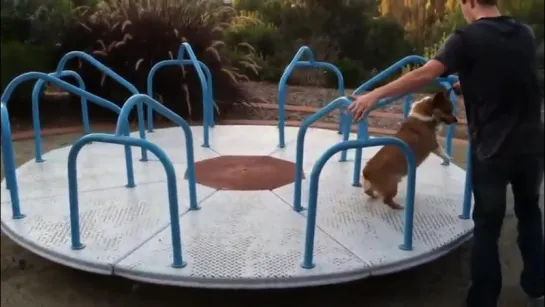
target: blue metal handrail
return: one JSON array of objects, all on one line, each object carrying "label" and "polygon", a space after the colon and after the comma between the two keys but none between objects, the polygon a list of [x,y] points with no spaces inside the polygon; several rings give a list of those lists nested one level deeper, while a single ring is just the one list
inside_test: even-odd
[{"label": "blue metal handrail", "polygon": [[[87,100],[118,113],[122,110],[116,105],[102,98],[81,89],[67,82],[63,81],[58,78],[45,73],[37,72],[29,72],[20,75],[13,79],[6,87],[0,99],[2,106],[2,149],[4,156],[4,166],[6,169],[6,184],[12,196],[12,204],[14,216],[21,215],[15,213],[20,212],[17,181],[15,170],[15,163],[10,124],[9,119],[9,114],[7,108],[7,103],[10,99],[15,89],[23,82],[31,80],[42,80],[52,84],[73,94],[86,97]],[[129,147],[125,147],[125,156],[127,163],[127,170],[132,169],[132,153]],[[131,172],[128,171],[128,186],[131,186]],[[123,133],[128,135],[128,130]]]},{"label": "blue metal handrail", "polygon": [[[100,62],[90,55],[84,52],[80,51],[71,51],[63,56],[59,61],[56,69],[56,73],[60,75],[65,69],[66,64],[69,60],[77,58],[81,60],[84,60],[107,76],[108,76],[117,82],[124,87],[133,94],[138,94],[139,92],[137,88],[118,74]],[[140,138],[145,139],[146,137],[145,133],[144,112],[143,105],[138,105],[137,112],[139,135]],[[147,153],[145,149],[141,147],[141,161],[147,161]],[[43,84],[39,85],[43,87]]]},{"label": "blue metal handrail", "polygon": [[[376,85],[390,77],[407,65],[422,65],[428,62],[428,58],[416,55],[412,55],[406,57],[395,63],[361,85],[355,90],[352,95],[361,95],[363,92],[368,91],[376,86]],[[455,125],[452,125],[448,127],[446,138],[446,146],[445,150],[449,156],[451,155],[452,147],[452,139],[454,135]],[[448,90],[452,84],[458,82],[458,78],[452,75],[445,78],[438,78],[436,81]],[[403,112],[404,118],[407,118],[410,108],[412,100],[412,95],[410,94],[405,96],[404,107]],[[451,91],[450,99],[453,104],[455,113],[456,111],[456,95]],[[361,149],[359,149],[360,153]]]},{"label": "blue metal handrail", "polygon": [[[211,100],[207,100],[209,92],[208,85],[206,81],[205,75],[198,60],[191,47],[188,43],[185,42],[180,45],[177,55],[177,60],[184,60],[184,59],[186,50],[189,58],[185,60],[189,60],[197,73],[199,79],[201,84],[201,90],[203,102],[203,132],[205,141],[204,142],[203,147],[209,147],[208,141],[209,135],[208,137],[209,132],[208,129],[210,126],[210,119],[213,123],[213,107],[211,104]],[[210,86],[212,85],[210,82]],[[211,82],[211,76],[210,79]]]},{"label": "blue metal handrail", "polygon": [[179,218],[179,213],[175,170],[172,163],[163,150],[156,145],[146,140],[133,137],[96,133],[83,136],[70,148],[68,159],[68,174],[70,215],[71,245],[72,249],[79,250],[85,247],[81,242],[79,216],[78,190],[77,181],[77,157],[84,145],[94,142],[98,142],[116,144],[121,144],[126,146],[136,146],[145,148],[157,156],[165,169],[167,180],[170,218],[171,237],[173,252],[173,262],[172,267],[177,268],[183,268],[186,264],[182,258],[181,232]]},{"label": "blue metal handrail", "polygon": [[[344,96],[344,79],[339,69],[333,64],[325,62],[317,62],[310,48],[306,46],[302,46],[298,51],[292,60],[285,69],[278,84],[278,112],[279,121],[278,125],[279,131],[279,148],[285,148],[285,109],[287,94],[286,88],[287,82],[292,73],[295,68],[315,68],[328,70],[336,74],[338,82],[338,90],[339,96]],[[350,122],[345,120],[345,117],[341,109],[340,112],[339,133],[342,133],[344,124],[350,125]],[[305,54],[309,60],[306,61],[301,61],[301,59]]]},{"label": "blue metal handrail", "polygon": [[340,151],[357,148],[380,146],[395,146],[402,150],[405,155],[408,167],[407,182],[407,188],[405,202],[405,211],[404,234],[403,243],[399,248],[403,250],[412,250],[413,230],[414,206],[416,171],[416,166],[414,154],[408,145],[404,142],[396,138],[388,137],[365,140],[351,140],[338,143],[329,148],[318,160],[315,164],[310,175],[310,186],[306,230],[304,253],[303,261],[301,266],[306,269],[310,269],[314,267],[313,259],[314,241],[316,225],[317,202],[320,173],[327,162],[332,156]]},{"label": "blue metal handrail", "polygon": [[[445,147],[445,151],[449,157],[452,155],[452,144],[455,132],[456,126],[456,124],[452,124],[447,126]],[[456,82],[451,83],[447,81],[440,82],[440,84],[450,93],[449,96],[450,100],[453,105],[453,115],[457,117],[457,98],[456,94],[452,89],[452,84]]]},{"label": "blue metal handrail", "polygon": [[20,203],[15,168],[15,161],[13,151],[12,137],[8,110],[3,101],[0,102],[1,120],[2,151],[4,171],[6,180],[6,185],[10,193],[12,213],[12,219],[20,219],[25,217],[21,212],[20,207]]},{"label": "blue metal handrail", "polygon": [[[35,162],[40,163],[45,161],[42,158],[42,148],[40,116],[39,105],[40,95],[45,84],[45,80],[38,80],[35,84],[32,93],[32,115],[34,139],[35,155]],[[85,96],[80,96],[82,112],[83,132],[86,134],[90,133],[90,127],[88,111],[88,104]],[[54,72],[48,75],[59,78],[68,77],[73,77],[77,81],[79,88],[85,91],[86,89],[84,81],[79,74],[74,71],[62,71],[60,75]]]},{"label": "blue metal handrail", "polygon": [[[336,99],[310,116],[304,119],[298,131],[296,147],[296,168],[294,184],[294,198],[293,209],[298,212],[302,211],[304,209],[301,205],[301,191],[303,171],[304,143],[306,132],[311,125],[336,109],[342,108],[348,106],[353,100],[343,96]],[[343,125],[343,141],[348,141],[350,130],[350,125]],[[341,152],[340,162],[346,161],[347,155],[346,149]],[[347,117],[350,123],[351,117]]]},{"label": "blue metal handrail", "polygon": [[[203,147],[209,147],[209,127],[214,127],[213,102],[213,91],[212,76],[208,67],[202,61],[197,61],[199,65],[206,75],[206,80],[201,80],[201,88],[206,81],[207,95],[203,99],[203,103],[208,105],[203,107]],[[152,67],[147,77],[147,92],[148,96],[153,97],[153,79],[158,70],[167,66],[176,66],[195,65],[191,60],[183,59],[179,59],[177,60],[167,60],[159,62]],[[153,111],[151,108],[147,108],[147,117],[148,131],[153,133]],[[208,113],[204,113],[204,110],[208,110]]]},{"label": "blue metal handrail", "polygon": [[115,135],[119,136],[123,135],[125,131],[128,131],[128,116],[135,105],[144,104],[149,108],[151,108],[180,126],[184,132],[186,145],[187,167],[187,177],[189,186],[190,210],[198,210],[199,208],[197,202],[194,163],[194,152],[193,139],[191,129],[187,122],[182,118],[149,96],[142,94],[137,94],[132,96],[126,101],[121,110],[116,126]]},{"label": "blue metal handrail", "polygon": [[427,63],[428,59],[424,57],[416,55],[410,55],[400,60],[384,70],[379,73],[361,85],[353,91],[353,95],[359,95],[366,91],[368,91],[373,88],[378,84],[382,82],[396,73],[404,67],[408,65],[421,65]]}]

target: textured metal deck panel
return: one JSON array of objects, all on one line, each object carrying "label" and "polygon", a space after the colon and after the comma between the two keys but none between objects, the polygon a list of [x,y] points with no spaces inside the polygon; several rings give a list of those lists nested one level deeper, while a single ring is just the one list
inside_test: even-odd
[{"label": "textured metal deck panel", "polygon": [[[45,163],[28,162],[17,169],[20,189],[21,207],[26,219],[12,220],[9,195],[2,181],[1,206],[2,231],[24,247],[44,257],[67,266],[98,273],[119,275],[132,279],[162,284],[217,288],[283,288],[335,283],[398,271],[430,261],[448,252],[469,238],[473,227],[473,222],[456,217],[461,211],[465,172],[456,166],[441,166],[439,157],[430,156],[417,171],[414,229],[414,250],[406,252],[398,248],[402,241],[403,211],[394,211],[363,194],[362,190],[351,186],[354,150],[348,152],[348,162],[339,162],[339,154],[331,159],[323,170],[319,187],[315,258],[316,268],[309,270],[301,268],[306,219],[305,212],[297,213],[292,210],[293,183],[271,191],[217,191],[197,184],[197,197],[203,209],[188,212],[187,181],[183,179],[186,167],[185,142],[181,128],[169,128],[150,133],[147,138],[164,149],[174,164],[177,174],[183,254],[188,265],[181,269],[172,269],[167,194],[163,168],[150,153],[150,162],[140,162],[140,149],[133,149],[136,188],[130,189],[124,187],[126,179],[122,145],[93,143],[85,147],[78,162],[78,178],[82,240],[86,248],[78,251],[70,250],[70,240],[66,161],[70,147],[57,149],[44,154]],[[269,155],[294,162],[297,128],[286,127],[286,149],[277,149],[278,136],[276,126],[217,126],[210,132],[210,149],[201,147],[202,127],[193,127],[196,161],[224,155]],[[305,143],[304,171],[308,175],[314,163],[325,150],[342,139],[333,131],[310,128]],[[397,199],[403,205],[406,185],[402,181]],[[308,180],[303,181],[303,203],[306,207],[308,193]],[[364,149],[364,161],[370,158],[379,148]]]}]

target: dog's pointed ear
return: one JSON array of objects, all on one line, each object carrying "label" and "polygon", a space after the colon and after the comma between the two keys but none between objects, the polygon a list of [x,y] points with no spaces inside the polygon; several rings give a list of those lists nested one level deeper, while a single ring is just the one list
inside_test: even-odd
[{"label": "dog's pointed ear", "polygon": [[447,91],[439,91],[441,92],[437,92],[433,97],[433,105],[435,106],[439,106],[449,100]]}]

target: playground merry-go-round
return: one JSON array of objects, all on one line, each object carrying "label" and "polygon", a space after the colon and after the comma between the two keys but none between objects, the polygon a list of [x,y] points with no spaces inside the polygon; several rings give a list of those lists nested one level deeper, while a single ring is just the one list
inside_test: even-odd
[{"label": "playground merry-go-round", "polygon": [[[343,112],[337,131],[314,128],[310,126],[331,112],[336,112],[350,103],[350,98],[341,96],[304,120],[300,127],[285,127],[286,82],[293,69],[302,67],[330,69],[338,75],[340,93],[344,93],[342,74],[332,64],[315,61],[308,47],[302,47],[287,67],[279,84],[279,126],[214,125],[212,79],[205,64],[197,60],[189,44],[183,43],[176,59],[160,62],[151,69],[148,79],[148,92],[141,95],[134,86],[86,53],[76,51],[64,55],[55,73],[31,72],[18,76],[7,87],[2,96],[2,152],[5,177],[1,187],[1,230],[10,238],[28,250],[57,263],[89,272],[115,275],[150,283],[209,288],[286,288],[338,283],[402,270],[431,261],[449,252],[470,238],[473,226],[470,219],[471,191],[465,171],[453,164],[441,165],[442,160],[432,154],[416,171],[412,153],[405,143],[395,138],[369,136],[366,118],[357,123],[357,133],[351,133],[352,118]],[[42,153],[39,116],[39,94],[47,82],[81,97],[84,135],[70,146]],[[193,65],[200,77],[203,94],[203,126],[190,126],[180,117],[153,99],[153,75],[159,68],[170,65]],[[395,211],[365,196],[360,186],[361,167],[382,146],[398,146],[406,155],[410,173],[400,185],[398,197],[406,210]],[[11,93],[22,81],[37,80],[33,93],[33,115],[35,135],[35,159],[16,168],[7,106]],[[74,57],[88,62],[129,89],[134,95],[121,107],[86,91],[84,81],[76,72],[64,70],[66,62]],[[87,111],[89,101],[119,113],[115,132],[108,134],[91,132]],[[364,92],[405,65],[426,62],[424,57],[408,56],[360,86],[354,94]],[[178,127],[153,129],[153,111],[173,121]],[[136,107],[138,114],[138,132],[129,132],[128,114]],[[446,151],[450,152],[454,126],[448,127]],[[79,88],[63,81],[60,77],[74,77],[78,82]],[[437,81],[447,87],[457,80],[454,76]],[[397,99],[381,100],[377,109]],[[412,101],[405,99],[406,111]]]}]

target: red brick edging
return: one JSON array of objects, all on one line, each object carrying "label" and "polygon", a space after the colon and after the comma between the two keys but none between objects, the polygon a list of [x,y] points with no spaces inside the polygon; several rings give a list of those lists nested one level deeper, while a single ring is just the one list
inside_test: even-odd
[{"label": "red brick edging", "polygon": [[[82,132],[83,130],[82,125],[76,125],[72,126],[41,129],[41,136],[50,136],[68,134]],[[23,141],[31,139],[34,137],[34,130],[27,130],[25,131],[17,131],[12,133],[12,138],[14,142],[19,141]],[[95,125],[92,127],[96,129],[97,126],[110,128],[114,129],[116,125],[108,125],[102,124],[100,125]]]}]

